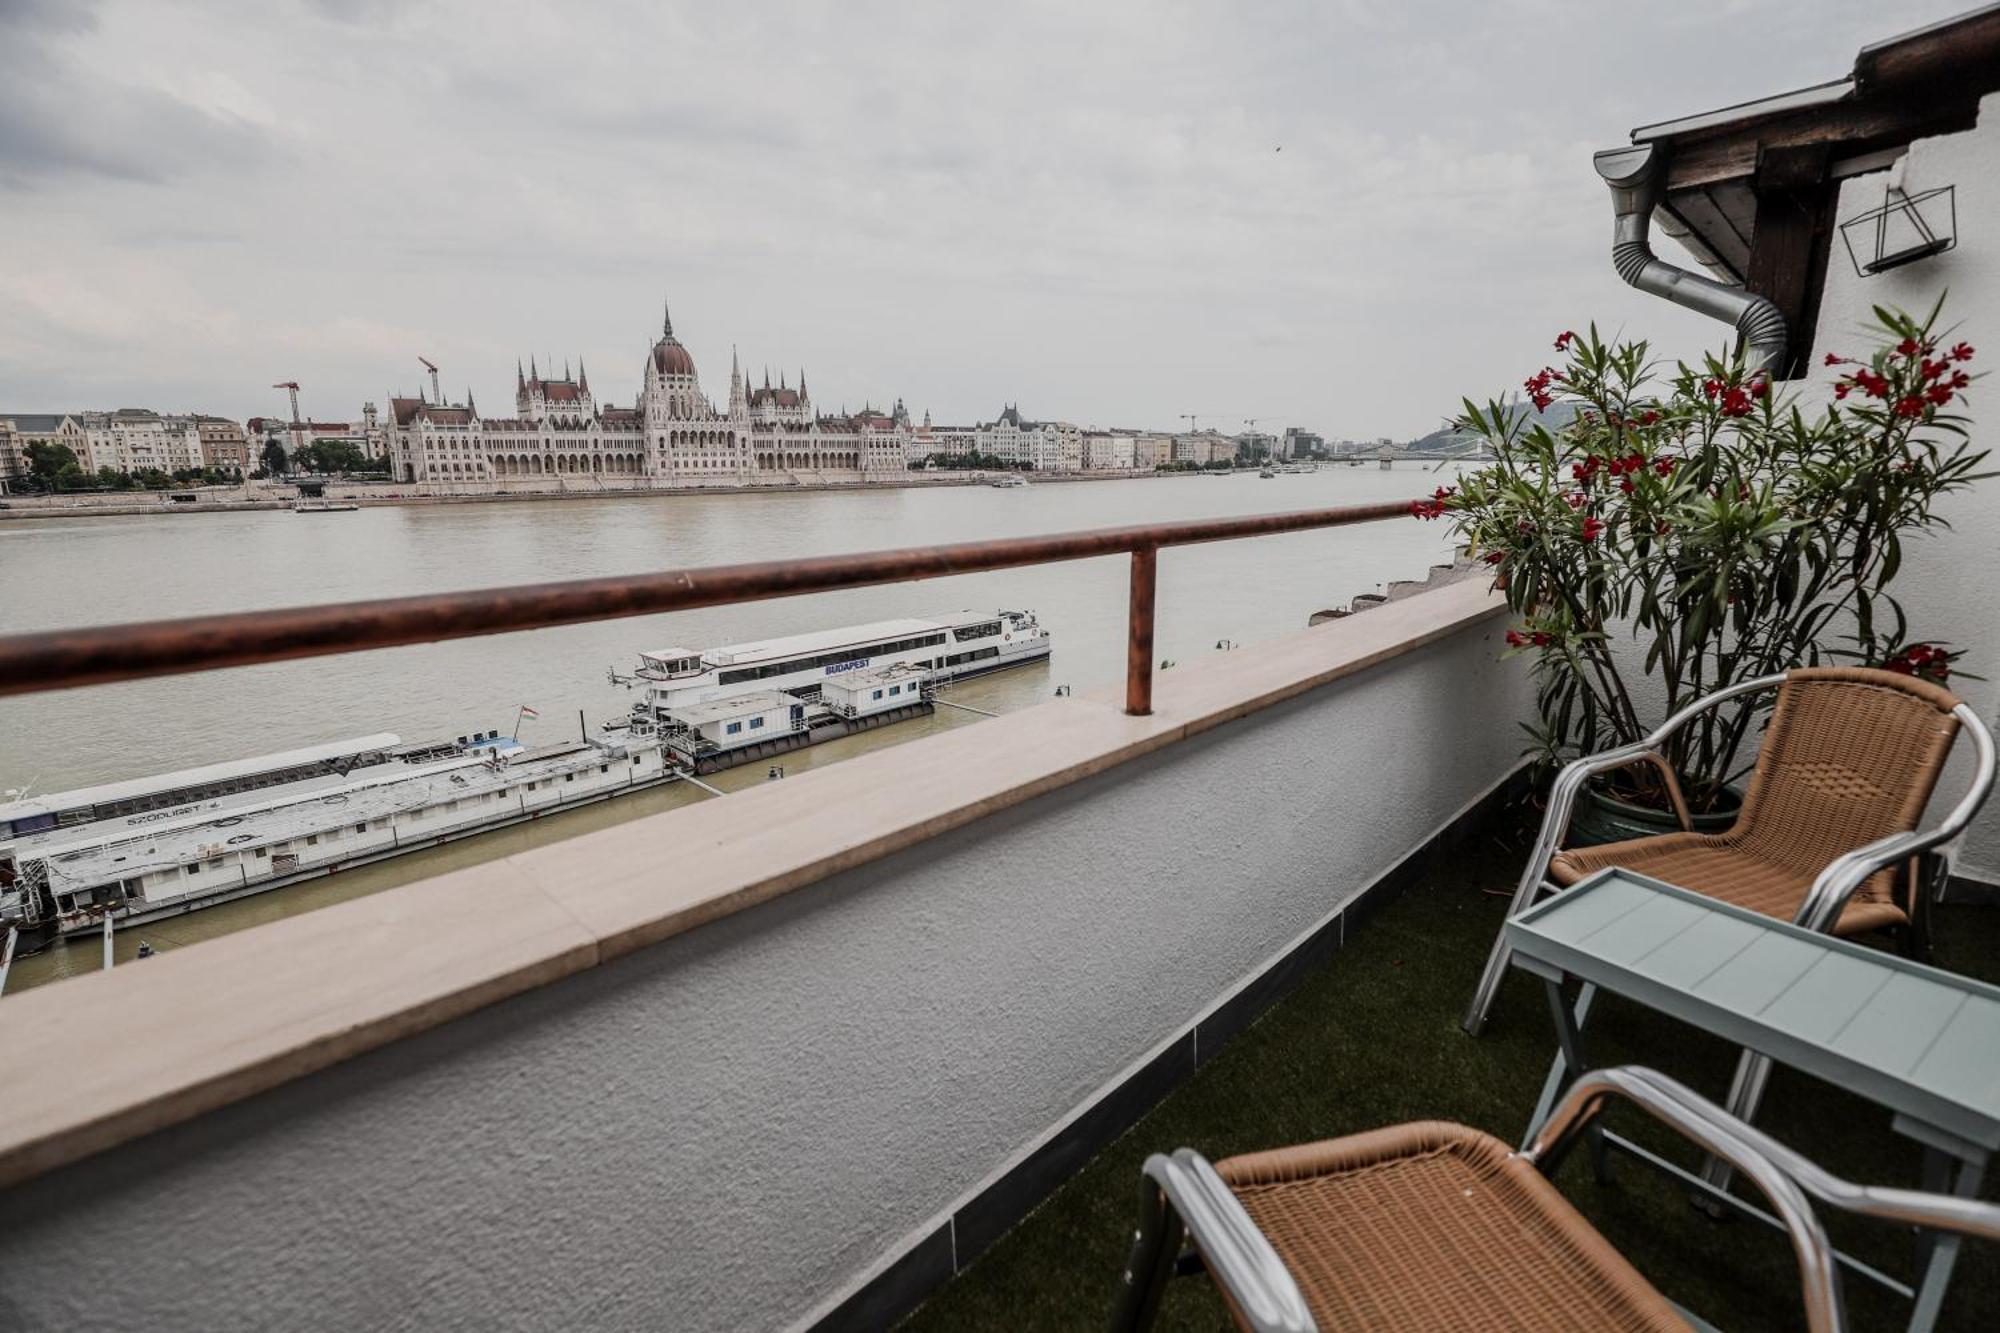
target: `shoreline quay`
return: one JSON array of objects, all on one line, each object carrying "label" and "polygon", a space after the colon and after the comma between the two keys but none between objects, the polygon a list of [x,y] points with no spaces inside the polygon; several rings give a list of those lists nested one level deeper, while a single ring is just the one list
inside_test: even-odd
[{"label": "shoreline quay", "polygon": [[[372,487],[328,484],[324,500],[355,504],[363,508],[546,501],[565,501],[819,492],[849,492],[991,485],[990,477],[955,477],[863,482],[827,481],[671,487],[606,487],[601,489],[533,490],[417,494],[376,492]],[[65,499],[37,496],[0,497],[0,521],[162,515],[192,515],[291,510],[301,499],[297,494],[245,497],[239,489],[229,487],[226,498],[203,493],[195,502],[176,502],[165,497],[189,492],[150,492],[147,499]],[[1191,472],[1117,471],[1113,472],[1035,474],[1033,485],[1205,475]]]}]

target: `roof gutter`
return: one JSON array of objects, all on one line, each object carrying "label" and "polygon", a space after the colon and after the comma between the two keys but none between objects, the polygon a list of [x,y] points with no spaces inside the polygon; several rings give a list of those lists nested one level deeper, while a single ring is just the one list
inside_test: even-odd
[{"label": "roof gutter", "polygon": [[1752,370],[1781,373],[1788,346],[1786,320],[1776,305],[1767,298],[1669,264],[1654,255],[1650,245],[1651,217],[1661,195],[1661,155],[1651,143],[1597,152],[1593,164],[1611,189],[1614,212],[1613,263],[1621,278],[1633,287],[1730,324],[1736,329]]}]

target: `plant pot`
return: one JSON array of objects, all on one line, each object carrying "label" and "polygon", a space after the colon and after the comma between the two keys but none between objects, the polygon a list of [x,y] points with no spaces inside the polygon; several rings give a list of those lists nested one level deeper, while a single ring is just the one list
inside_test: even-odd
[{"label": "plant pot", "polygon": [[[1673,812],[1635,804],[1613,795],[1595,779],[1587,783],[1577,802],[1564,846],[1584,847],[1681,831],[1679,820]],[[1734,824],[1740,805],[1740,795],[1732,790],[1725,790],[1719,803],[1726,808],[1692,815],[1693,831],[1700,833],[1718,833],[1726,830]]]}]

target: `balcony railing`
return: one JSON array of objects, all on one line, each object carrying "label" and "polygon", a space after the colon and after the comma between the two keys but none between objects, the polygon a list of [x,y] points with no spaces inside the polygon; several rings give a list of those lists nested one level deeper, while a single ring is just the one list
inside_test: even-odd
[{"label": "balcony railing", "polygon": [[0,696],[538,628],[1126,553],[1132,556],[1127,634],[1126,712],[1142,716],[1151,713],[1157,551],[1162,548],[1366,523],[1408,515],[1411,502],[1401,501],[1240,517],[1106,528],[1050,535],[928,546],[794,560],[743,563],[489,589],[0,636]]}]

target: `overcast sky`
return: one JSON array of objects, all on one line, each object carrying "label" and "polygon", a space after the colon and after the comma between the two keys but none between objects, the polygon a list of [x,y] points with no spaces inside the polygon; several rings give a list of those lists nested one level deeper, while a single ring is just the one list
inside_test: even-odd
[{"label": "overcast sky", "polygon": [[273,381],[300,380],[308,413],[333,420],[420,382],[419,353],[441,363],[449,392],[510,412],[515,358],[585,359],[599,397],[630,403],[666,297],[712,397],[724,397],[732,344],[755,373],[806,370],[822,408],[903,399],[945,423],[989,418],[1011,400],[1032,416],[1170,428],[1184,412],[1235,431],[1250,416],[1355,437],[1420,434],[1470,394],[1508,390],[1548,358],[1552,334],[1593,317],[1689,355],[1728,331],[1621,286],[1608,261],[1610,209],[1589,157],[1641,125],[1844,75],[1861,45],[1966,7],[1892,0],[1786,0],[1782,3],[1106,3],[565,3],[247,0],[239,3],[0,1],[0,411],[144,406],[245,416],[285,410]]}]

